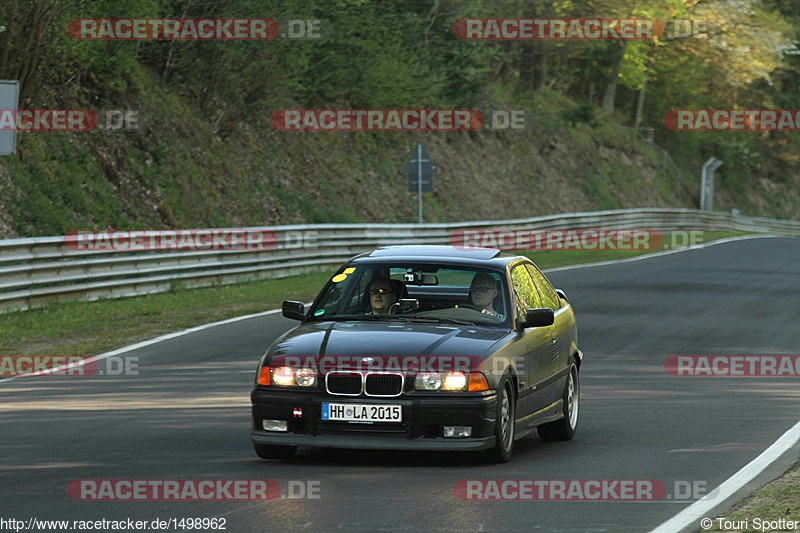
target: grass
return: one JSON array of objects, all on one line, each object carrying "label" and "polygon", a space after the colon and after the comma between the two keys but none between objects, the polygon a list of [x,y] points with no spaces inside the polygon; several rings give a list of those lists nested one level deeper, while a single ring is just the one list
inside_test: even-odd
[{"label": "grass", "polygon": [[[323,271],[282,278],[209,288],[193,289],[178,288],[170,292],[139,297],[89,302],[55,302],[43,308],[0,315],[0,354],[53,355],[96,355],[105,351],[194,326],[252,313],[278,308],[284,299],[311,301],[333,271]],[[526,253],[538,265],[544,269],[573,264],[621,259],[641,255],[647,251],[593,250],[557,250]],[[707,241],[740,234],[729,232],[705,232],[703,240]]]},{"label": "grass", "polygon": [[[755,491],[751,497],[736,506],[722,518],[724,527],[724,521],[747,522],[747,527],[738,527],[734,529],[720,529],[718,517],[708,517],[713,519],[713,528],[707,531],[725,531],[731,533],[747,533],[761,530],[754,528],[754,519],[759,517],[763,521],[770,521],[784,519],[788,521],[800,521],[800,462],[780,478]],[[790,529],[787,531],[798,531],[799,529]]]},{"label": "grass", "polygon": [[95,355],[111,349],[198,325],[277,308],[284,299],[311,300],[329,277],[330,272],[313,272],[285,278],[200,289],[179,289],[169,292],[145,296],[92,302],[60,302],[38,309],[0,315],[0,354],[53,355]]}]

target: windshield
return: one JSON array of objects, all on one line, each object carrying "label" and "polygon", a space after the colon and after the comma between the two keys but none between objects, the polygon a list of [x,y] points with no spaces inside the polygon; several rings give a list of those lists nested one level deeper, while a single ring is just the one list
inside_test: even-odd
[{"label": "windshield", "polygon": [[459,266],[441,265],[398,264],[394,263],[344,267],[333,276],[310,311],[310,320],[389,320],[460,324],[472,324],[506,326],[510,321],[508,309],[506,282],[501,272]]}]

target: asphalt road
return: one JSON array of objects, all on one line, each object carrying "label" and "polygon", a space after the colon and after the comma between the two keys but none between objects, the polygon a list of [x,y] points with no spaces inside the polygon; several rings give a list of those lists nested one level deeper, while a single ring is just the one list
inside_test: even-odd
[{"label": "asphalt road", "polygon": [[[518,532],[647,532],[689,504],[668,499],[657,502],[486,502],[457,500],[452,486],[460,479],[661,479],[672,496],[674,482],[698,482],[711,490],[759,454],[800,419],[800,389],[797,378],[678,378],[667,375],[662,364],[669,355],[757,354],[797,354],[800,331],[800,240],[774,238],[744,240],[632,262],[549,273],[552,282],[566,291],[577,312],[580,348],[585,352],[579,432],[573,442],[543,443],[535,435],[518,442],[511,464],[484,465],[469,454],[303,450],[290,462],[267,462],[256,458],[249,440],[249,397],[257,359],[274,338],[294,324],[276,314],[220,326],[145,347],[125,355],[138,357],[139,376],[50,377],[22,378],[0,384],[0,518],[85,520],[225,517],[228,532]],[[319,481],[321,499],[279,499],[267,502],[97,502],[72,500],[65,491],[70,480],[87,479],[275,479],[283,488],[291,480]]]}]

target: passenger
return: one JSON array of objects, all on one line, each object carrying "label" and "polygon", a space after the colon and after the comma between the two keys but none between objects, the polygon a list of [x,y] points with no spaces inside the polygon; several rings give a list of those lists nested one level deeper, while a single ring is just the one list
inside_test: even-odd
[{"label": "passenger", "polygon": [[502,318],[501,314],[494,310],[493,305],[495,297],[498,295],[498,282],[491,275],[481,272],[475,275],[471,283],[470,292],[470,297],[471,303],[483,313],[495,317]]},{"label": "passenger", "polygon": [[397,301],[398,297],[394,292],[392,288],[392,284],[390,280],[385,278],[380,278],[373,280],[370,284],[370,291],[369,289],[371,310],[368,314],[378,315],[389,314],[393,304]]}]

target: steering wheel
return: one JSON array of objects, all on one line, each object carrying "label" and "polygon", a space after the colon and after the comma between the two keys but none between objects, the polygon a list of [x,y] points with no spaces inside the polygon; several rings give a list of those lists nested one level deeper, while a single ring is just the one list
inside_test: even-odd
[{"label": "steering wheel", "polygon": [[477,305],[476,305],[469,303],[465,303],[463,304],[458,304],[457,308],[466,308],[478,311],[479,312],[483,312],[483,308]]}]

